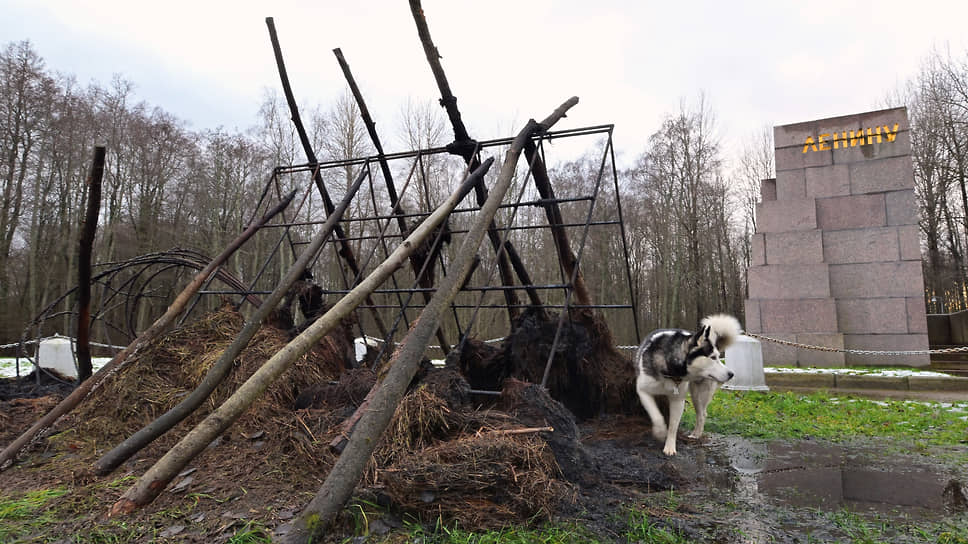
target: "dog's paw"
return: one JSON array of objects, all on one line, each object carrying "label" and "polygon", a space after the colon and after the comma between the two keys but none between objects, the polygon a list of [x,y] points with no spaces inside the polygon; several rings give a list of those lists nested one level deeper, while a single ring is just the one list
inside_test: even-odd
[{"label": "dog's paw", "polygon": [[694,431],[688,434],[687,437],[690,439],[698,440],[702,438],[702,433],[697,433]]},{"label": "dog's paw", "polygon": [[652,425],[652,436],[658,440],[665,440],[667,436],[667,428],[663,425],[664,426]]},{"label": "dog's paw", "polygon": [[674,456],[678,453],[674,444],[672,445],[666,445],[663,450],[663,453],[668,456]]}]

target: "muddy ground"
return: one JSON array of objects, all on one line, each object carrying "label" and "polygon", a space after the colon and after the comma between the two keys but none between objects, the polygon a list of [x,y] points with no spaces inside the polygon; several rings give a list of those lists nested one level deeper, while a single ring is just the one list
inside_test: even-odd
[{"label": "muddy ground", "polygon": [[[679,456],[664,458],[644,416],[606,416],[579,424],[580,447],[561,468],[568,482],[551,520],[581,526],[602,542],[626,542],[632,511],[644,512],[658,526],[677,531],[696,542],[857,542],[858,525],[843,522],[846,511],[872,523],[897,527],[889,542],[934,542],[911,532],[910,526],[968,526],[963,484],[968,481],[968,468],[946,461],[945,451],[875,440],[837,444],[809,440],[765,442],[711,434],[699,443],[680,436]],[[267,447],[276,431],[268,428],[264,434],[233,430],[217,442],[148,509],[123,520],[104,519],[107,509],[160,452],[148,451],[106,478],[94,478],[88,467],[102,447],[77,436],[70,421],[60,425],[50,437],[36,443],[17,465],[0,474],[0,495],[45,488],[58,488],[70,491],[47,504],[60,520],[39,527],[24,541],[225,542],[244,530],[269,530],[289,520],[306,504],[325,475],[324,465],[306,466]],[[415,518],[392,503],[377,483],[360,487],[361,504],[342,517],[334,543],[369,532],[355,542],[380,541]],[[0,386],[0,444],[6,444],[57,401],[67,389],[48,384],[38,390],[33,383],[5,381]],[[309,412],[303,416],[307,436],[312,428]]]}]

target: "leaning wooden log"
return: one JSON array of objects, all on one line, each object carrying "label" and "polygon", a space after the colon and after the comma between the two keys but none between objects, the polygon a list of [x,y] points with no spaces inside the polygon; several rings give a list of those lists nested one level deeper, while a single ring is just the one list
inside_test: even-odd
[{"label": "leaning wooden log", "polygon": [[91,298],[91,265],[94,240],[96,232],[101,201],[101,189],[105,162],[106,148],[102,146],[96,146],[91,171],[87,180],[87,208],[79,242],[78,265],[78,304],[79,312],[77,324],[77,333],[76,352],[78,368],[78,383],[85,381],[93,375],[90,346]]},{"label": "leaning wooden log", "polygon": [[[455,141],[447,146],[449,153],[460,155],[472,169],[476,167],[478,143],[470,137],[461,117],[456,98],[453,94],[440,61],[440,53],[431,38],[428,25],[422,9],[420,0],[410,0],[410,7],[425,54],[441,94],[440,102],[446,111],[455,135]],[[497,259],[499,276],[503,285],[510,286],[514,284],[511,265],[507,255],[502,248],[501,237],[493,221],[488,227],[487,235]],[[511,322],[518,314],[519,300],[515,291],[511,289],[505,289],[503,293]],[[478,205],[483,205],[487,198],[487,191],[483,183],[475,187],[475,193]]]},{"label": "leaning wooden log", "polygon": [[[392,214],[395,218],[402,236],[406,236],[409,230],[405,220],[406,211],[398,198],[390,169],[375,125],[364,99],[347,62],[340,49],[336,47],[333,51],[359,108],[362,119],[377,153],[377,157],[388,193]],[[433,267],[429,266],[425,269],[421,260],[416,253],[410,257],[410,264],[419,287],[426,290],[421,291],[425,302],[429,302],[431,294],[428,290],[434,287]],[[448,342],[441,328],[436,333],[438,341],[445,355],[450,351]],[[437,243],[432,250],[428,252],[426,259],[431,261],[437,258],[442,248],[442,243]]]},{"label": "leaning wooden log", "polygon": [[228,374],[234,362],[260,328],[263,322],[285,297],[290,288],[307,270],[343,215],[367,176],[368,170],[363,169],[333,213],[329,215],[319,231],[304,250],[285,276],[246,323],[241,331],[215,362],[195,389],[178,404],[135,433],[97,460],[94,466],[95,473],[102,476],[109,473],[126,460],[172,428],[196,410],[205,401]]},{"label": "leaning wooden log", "polygon": [[[282,86],[291,114],[291,119],[296,130],[308,162],[313,165],[319,164],[301,119],[296,101],[290,84],[282,54],[281,48],[272,17],[267,17],[266,21]],[[337,223],[335,231],[340,247],[338,254],[343,257],[355,278],[362,278],[358,263],[351,245],[341,226]],[[313,174],[313,179],[328,215],[332,214],[335,208],[331,198],[323,182],[322,177],[317,167]],[[378,329],[383,337],[387,337],[387,329],[372,300],[368,297],[366,301],[371,310],[371,314]]]},{"label": "leaning wooden log", "polygon": [[330,309],[267,361],[222,404],[194,428],[138,479],[111,508],[109,516],[127,513],[153,501],[183,468],[218,436],[231,426],[291,365],[330,332],[395,271],[405,262],[411,252],[422,243],[451,212],[494,161],[490,160],[469,175],[456,191],[415,229],[394,251],[389,257]]},{"label": "leaning wooden log", "polygon": [[471,229],[465,237],[456,258],[456,265],[444,280],[385,370],[383,380],[377,384],[369,404],[363,413],[345,449],[332,468],[320,489],[304,510],[293,522],[277,532],[278,541],[284,543],[300,543],[316,541],[329,526],[357,486],[364,470],[416,372],[433,330],[437,327],[442,313],[459,290],[469,270],[487,229],[512,181],[524,143],[536,133],[547,129],[565,114],[579,99],[573,96],[540,125],[532,119],[517,136],[508,151],[499,176]]},{"label": "leaning wooden log", "polygon": [[133,354],[166,331],[209,277],[216,272],[227,259],[273,217],[285,209],[296,195],[294,190],[286,196],[280,203],[251,225],[204,268],[193,279],[176,297],[163,315],[87,380],[82,383],[69,395],[0,453],[0,470],[7,468],[21,451],[35,436],[52,425],[62,416],[68,413],[81,403],[94,388],[106,378],[123,367]]}]

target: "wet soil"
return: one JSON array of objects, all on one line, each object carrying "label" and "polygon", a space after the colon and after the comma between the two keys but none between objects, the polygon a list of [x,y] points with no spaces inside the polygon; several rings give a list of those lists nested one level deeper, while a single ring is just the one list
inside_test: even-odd
[{"label": "wet soil", "polygon": [[711,435],[701,443],[680,448],[680,455],[669,461],[669,466],[688,481],[672,495],[653,494],[641,503],[656,514],[652,518],[698,542],[751,543],[866,542],[863,537],[870,527],[878,527],[874,540],[896,543],[935,542],[926,536],[938,527],[968,528],[968,511],[965,498],[968,468],[945,456],[951,451],[923,449],[884,440],[855,441],[839,444],[810,440],[776,441],[753,441],[735,437]]}]

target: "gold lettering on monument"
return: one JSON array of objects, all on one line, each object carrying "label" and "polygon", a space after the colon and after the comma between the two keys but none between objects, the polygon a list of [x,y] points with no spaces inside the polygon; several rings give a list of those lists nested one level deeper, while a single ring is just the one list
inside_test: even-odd
[{"label": "gold lettering on monument", "polygon": [[886,125],[855,130],[846,130],[839,132],[821,134],[816,137],[808,136],[805,141],[802,153],[821,151],[868,145],[885,142],[895,142],[900,124],[895,123],[893,129]]}]

